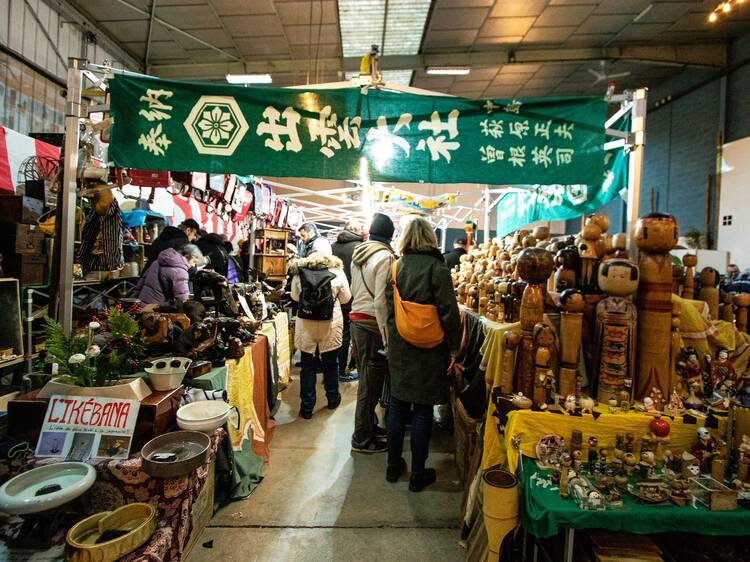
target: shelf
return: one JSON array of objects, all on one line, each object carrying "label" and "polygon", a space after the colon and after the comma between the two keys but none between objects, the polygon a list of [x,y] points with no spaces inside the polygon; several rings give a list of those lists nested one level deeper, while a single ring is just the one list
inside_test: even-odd
[{"label": "shelf", "polygon": [[125,281],[132,281],[136,280],[140,278],[140,276],[133,276],[129,277],[120,277],[112,278],[104,280],[75,280],[73,283],[74,286],[79,286],[96,285],[106,283],[118,282]]}]

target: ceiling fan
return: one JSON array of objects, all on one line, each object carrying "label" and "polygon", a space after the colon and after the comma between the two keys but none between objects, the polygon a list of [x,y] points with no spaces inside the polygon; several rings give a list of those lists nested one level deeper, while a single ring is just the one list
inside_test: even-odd
[{"label": "ceiling fan", "polygon": [[619,78],[628,76],[632,73],[630,71],[620,72],[621,73],[608,74],[605,69],[606,61],[602,60],[598,62],[600,66],[599,70],[588,68],[587,71],[592,74],[595,78],[594,85],[599,84],[603,82],[608,82],[616,78]]}]

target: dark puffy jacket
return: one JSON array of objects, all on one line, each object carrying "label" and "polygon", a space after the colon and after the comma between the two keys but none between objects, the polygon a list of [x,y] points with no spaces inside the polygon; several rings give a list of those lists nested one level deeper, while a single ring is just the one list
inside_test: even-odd
[{"label": "dark puffy jacket", "polygon": [[203,254],[210,262],[210,268],[217,273],[227,277],[228,261],[229,255],[224,245],[225,240],[220,234],[210,233],[200,237],[196,244]]},{"label": "dark puffy jacket", "polygon": [[172,226],[166,226],[159,236],[154,240],[150,246],[146,247],[145,255],[151,261],[157,258],[161,252],[168,248],[178,249],[189,242],[186,234],[179,228]]},{"label": "dark puffy jacket", "polygon": [[189,285],[188,264],[186,259],[174,249],[168,248],[160,253],[155,264],[145,271],[137,286],[139,299],[146,304],[164,304],[173,299],[182,302],[187,301],[189,296]]},{"label": "dark puffy jacket", "polygon": [[454,248],[451,252],[445,253],[443,256],[447,265],[449,269],[451,269],[458,265],[459,265],[461,256],[465,255],[468,252],[463,248]]},{"label": "dark puffy jacket", "polygon": [[338,236],[336,241],[332,246],[333,255],[339,258],[343,263],[343,269],[350,284],[351,284],[351,270],[352,256],[355,248],[363,242],[363,236],[344,230]]}]

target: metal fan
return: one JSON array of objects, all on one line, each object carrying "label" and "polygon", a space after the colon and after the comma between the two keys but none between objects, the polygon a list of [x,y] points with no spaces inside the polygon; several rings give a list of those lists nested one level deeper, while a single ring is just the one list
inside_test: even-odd
[{"label": "metal fan", "polygon": [[17,174],[17,183],[24,183],[28,181],[35,181],[40,180],[55,183],[59,172],[59,160],[44,156],[31,156],[22,161]]},{"label": "metal fan", "polygon": [[625,77],[630,75],[632,73],[630,71],[620,72],[621,73],[608,74],[605,69],[606,61],[602,60],[598,62],[600,66],[599,70],[594,69],[590,68],[586,70],[595,77],[594,85],[599,84],[603,82],[608,82],[615,78]]}]

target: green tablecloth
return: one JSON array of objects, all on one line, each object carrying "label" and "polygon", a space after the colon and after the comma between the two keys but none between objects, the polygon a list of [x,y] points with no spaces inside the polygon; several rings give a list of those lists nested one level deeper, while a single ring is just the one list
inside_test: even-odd
[{"label": "green tablecloth", "polygon": [[225,365],[211,369],[208,373],[192,379],[185,379],[184,384],[205,390],[217,390],[226,388],[227,374],[227,368]]},{"label": "green tablecloth", "polygon": [[623,494],[623,508],[600,511],[581,510],[572,498],[561,499],[558,487],[545,488],[541,483],[549,480],[547,471],[538,469],[534,460],[524,458],[522,475],[523,489],[523,500],[522,521],[525,529],[534,535],[542,538],[556,535],[561,527],[578,529],[597,528],[641,534],[648,534],[672,531],[678,531],[708,535],[741,536],[750,535],[750,510],[740,507],[732,511],[711,511],[703,505],[679,507],[671,503],[660,506],[650,506],[642,504],[630,494]]}]

